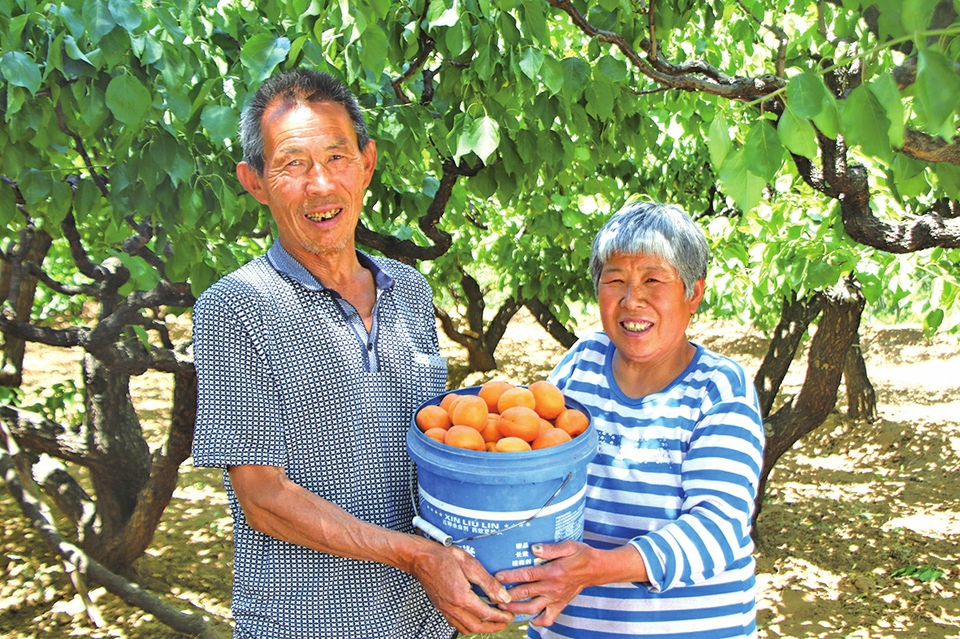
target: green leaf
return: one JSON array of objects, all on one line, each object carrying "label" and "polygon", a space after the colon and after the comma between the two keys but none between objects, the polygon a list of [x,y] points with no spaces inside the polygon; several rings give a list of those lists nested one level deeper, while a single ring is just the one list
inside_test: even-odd
[{"label": "green leaf", "polygon": [[378,24],[372,24],[367,27],[362,36],[361,59],[368,72],[374,77],[379,77],[383,70],[387,60],[387,50],[388,46],[387,35]]},{"label": "green leaf", "polygon": [[841,130],[848,141],[854,145],[860,145],[865,153],[892,163],[893,155],[889,133],[891,125],[885,110],[868,86],[860,85],[853,90],[844,102],[841,118]]},{"label": "green leaf", "polygon": [[543,53],[540,49],[533,47],[527,47],[523,53],[519,62],[519,66],[522,72],[531,80],[536,80],[540,70],[544,62],[544,57]]},{"label": "green leaf", "polygon": [[290,48],[290,40],[285,37],[277,37],[267,32],[261,32],[251,37],[242,47],[240,57],[241,63],[250,73],[254,82],[261,82],[270,76],[277,65],[285,59]]},{"label": "green leaf", "polygon": [[[924,334],[929,338],[934,335],[942,324],[945,314],[943,308],[937,308],[930,311],[924,318],[922,322]],[[921,579],[921,581],[931,581],[937,578],[935,577],[932,579]]]},{"label": "green leaf", "polygon": [[460,18],[459,0],[454,0],[448,8],[446,1],[434,1],[429,3],[429,7],[427,13],[427,20],[428,26],[432,28],[441,27],[451,27],[457,24]]},{"label": "green leaf", "polygon": [[556,95],[563,88],[564,78],[564,72],[562,64],[551,56],[544,56],[543,63],[541,69],[541,79],[552,95]]},{"label": "green leaf", "polygon": [[456,160],[470,152],[475,153],[485,164],[489,157],[496,152],[500,142],[499,126],[495,120],[485,115],[477,119],[468,119],[465,127],[458,139],[457,151],[455,156]]},{"label": "green leaf", "polygon": [[98,44],[103,37],[111,31],[116,26],[116,22],[111,13],[106,3],[101,0],[84,0],[82,7],[82,14],[86,38],[94,45]]},{"label": "green leaf", "polygon": [[932,134],[939,135],[949,142],[956,134],[956,127],[953,121],[953,114],[958,107],[957,96],[960,91],[960,79],[949,61],[938,51],[930,48],[919,51],[915,87],[915,93]]},{"label": "green leaf", "polygon": [[712,166],[716,169],[722,165],[725,159],[732,149],[732,143],[730,134],[731,128],[729,122],[722,114],[718,114],[710,125],[707,143]]},{"label": "green leaf", "polygon": [[824,103],[827,96],[826,88],[821,78],[810,73],[801,73],[789,79],[787,85],[786,92],[788,103],[799,117],[813,119],[820,114],[824,107]]},{"label": "green leaf", "polygon": [[111,79],[105,94],[105,102],[107,107],[113,114],[116,119],[125,124],[133,126],[140,123],[146,115],[152,104],[152,98],[148,89],[136,78],[128,74],[124,74]]},{"label": "green leaf", "polygon": [[625,80],[627,76],[627,69],[625,63],[621,60],[609,55],[603,55],[596,63],[596,70],[595,72],[613,82],[621,82]]},{"label": "green leaf", "polygon": [[73,36],[69,35],[65,35],[64,42],[65,50],[70,58],[90,64],[90,60],[86,56],[79,48]]},{"label": "green leaf", "polygon": [[0,58],[0,72],[9,84],[25,88],[32,94],[36,94],[40,87],[42,80],[39,66],[24,53],[20,51],[9,51]]},{"label": "green leaf", "polygon": [[138,4],[130,0],[108,0],[107,6],[110,14],[116,23],[124,29],[131,32],[137,29],[142,23],[143,17],[138,8]]},{"label": "green leaf", "polygon": [[149,341],[149,336],[145,328],[139,325],[133,325],[132,327],[140,342],[144,349],[147,354],[151,353],[151,345]]},{"label": "green leaf", "polygon": [[939,185],[947,195],[949,197],[955,200],[960,200],[960,167],[947,163],[936,163],[935,170],[938,180]]},{"label": "green leaf", "polygon": [[753,209],[760,201],[766,182],[747,169],[743,162],[742,156],[745,151],[740,150],[728,155],[720,168],[719,177],[724,194],[732,198],[740,209],[745,212]]},{"label": "green leaf", "polygon": [[752,172],[766,182],[772,182],[783,163],[784,150],[776,131],[768,120],[762,119],[755,122],[746,136],[743,151],[743,164]]},{"label": "green leaf", "polygon": [[564,78],[563,90],[567,98],[572,102],[578,101],[586,86],[590,73],[590,67],[585,61],[578,57],[568,57],[563,59],[562,63]]},{"label": "green leaf", "polygon": [[235,137],[238,133],[239,121],[239,116],[233,108],[219,105],[209,105],[202,110],[201,117],[201,124],[207,132],[208,137],[221,147],[225,146],[224,141]]},{"label": "green leaf", "polygon": [[777,130],[778,135],[784,147],[793,154],[812,159],[816,158],[819,149],[814,128],[807,119],[799,117],[788,102],[783,114],[778,121]]},{"label": "green leaf", "polygon": [[823,135],[831,139],[836,139],[839,134],[840,128],[840,124],[839,111],[836,100],[831,94],[826,94],[822,111],[817,115],[813,117],[814,124]]},{"label": "green leaf", "polygon": [[902,0],[901,20],[904,30],[908,33],[925,30],[930,27],[935,8],[940,0]]},{"label": "green leaf", "polygon": [[890,122],[889,135],[890,142],[894,148],[902,148],[904,143],[905,127],[905,113],[898,86],[891,73],[887,72],[880,75],[868,85],[870,89],[884,108]]},{"label": "green leaf", "polygon": [[59,225],[65,217],[72,204],[73,193],[69,185],[60,181],[54,181],[51,185],[51,196],[47,208],[47,221],[54,225]]},{"label": "green leaf", "polygon": [[30,168],[22,173],[18,181],[18,187],[27,205],[33,206],[43,201],[50,195],[54,181],[45,173],[34,168]]},{"label": "green leaf", "polygon": [[611,119],[613,115],[614,91],[609,82],[599,81],[595,81],[587,84],[585,88],[585,95],[589,106],[599,119],[607,121]]}]

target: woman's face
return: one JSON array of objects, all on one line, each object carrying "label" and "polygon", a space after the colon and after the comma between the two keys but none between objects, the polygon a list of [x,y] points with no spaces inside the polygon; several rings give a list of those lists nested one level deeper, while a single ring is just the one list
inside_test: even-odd
[{"label": "woman's face", "polygon": [[691,299],[686,299],[686,291],[676,269],[665,260],[644,254],[628,255],[616,253],[603,265],[598,286],[599,309],[603,328],[614,344],[623,363],[632,368],[645,369],[651,366],[666,366],[670,369],[675,368],[682,360],[682,366],[674,374],[679,374],[689,361],[686,329],[703,296],[704,283],[702,279],[697,281]]}]

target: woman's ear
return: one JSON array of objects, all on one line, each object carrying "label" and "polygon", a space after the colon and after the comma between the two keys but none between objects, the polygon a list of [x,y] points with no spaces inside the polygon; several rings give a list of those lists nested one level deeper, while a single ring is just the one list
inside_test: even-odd
[{"label": "woman's ear", "polygon": [[696,281],[694,287],[693,294],[688,302],[690,305],[690,312],[691,316],[696,312],[703,298],[705,289],[705,279],[701,278]]}]

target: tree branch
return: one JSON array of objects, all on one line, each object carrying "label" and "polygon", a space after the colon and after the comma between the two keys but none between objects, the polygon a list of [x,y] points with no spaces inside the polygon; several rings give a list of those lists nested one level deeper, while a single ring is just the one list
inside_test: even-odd
[{"label": "tree branch", "polygon": [[682,66],[672,65],[660,56],[649,40],[644,40],[643,45],[656,56],[649,61],[639,54],[621,34],[596,28],[575,8],[570,0],[547,0],[550,5],[567,13],[576,27],[589,36],[616,46],[639,72],[659,84],[677,90],[706,93],[729,99],[750,102],[763,99],[771,93],[785,87],[785,80],[774,75],[766,75],[754,78],[730,77],[702,61],[695,62]]}]

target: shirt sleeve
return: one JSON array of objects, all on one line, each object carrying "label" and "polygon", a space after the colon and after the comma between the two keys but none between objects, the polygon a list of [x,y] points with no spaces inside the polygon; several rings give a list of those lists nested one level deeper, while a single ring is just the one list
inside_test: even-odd
[{"label": "shirt sleeve", "polygon": [[754,505],[763,459],[764,431],[751,384],[744,387],[741,397],[729,398],[708,408],[695,427],[688,450],[681,465],[681,483],[684,496],[679,518],[665,526],[631,540],[641,553],[648,570],[649,587],[657,593],[679,586],[698,584],[726,570],[739,567],[748,561],[753,548],[751,533]]},{"label": "shirt sleeve", "polygon": [[269,338],[262,321],[250,300],[232,291],[210,289],[201,296],[194,308],[194,358],[198,379],[198,406],[193,451],[195,465],[221,467],[246,464],[286,466],[287,456],[282,429],[283,420],[265,346]]}]

